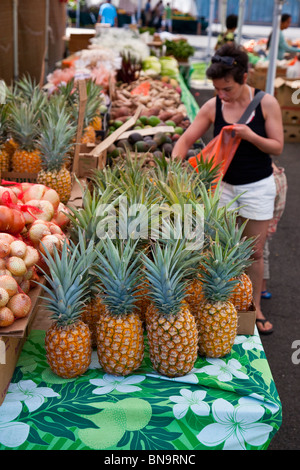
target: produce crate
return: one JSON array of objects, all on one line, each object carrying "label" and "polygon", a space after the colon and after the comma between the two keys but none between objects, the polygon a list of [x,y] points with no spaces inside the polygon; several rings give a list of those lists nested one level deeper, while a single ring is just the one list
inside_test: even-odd
[{"label": "produce crate", "polygon": [[[30,312],[27,317],[16,320],[10,327],[0,328],[0,405],[1,405],[5,397],[15,369],[17,362],[23,346],[31,330],[32,324],[38,310],[40,303],[40,298],[42,290],[42,287],[38,285],[30,291],[28,295],[30,296],[32,303],[32,307]],[[45,279],[41,276],[40,282],[45,284]]]},{"label": "produce crate", "polygon": [[297,124],[284,124],[283,128],[284,132],[284,142],[289,143],[299,143],[300,141],[300,126]]},{"label": "produce crate", "polygon": [[299,105],[297,106],[282,106],[281,109],[283,124],[292,125],[300,125],[300,109]]},{"label": "produce crate", "polygon": [[17,172],[12,171],[8,172],[1,172],[1,179],[4,180],[19,183],[25,182],[36,183],[37,181],[37,173]]},{"label": "produce crate", "polygon": [[[299,104],[293,103],[293,95],[295,91],[299,90],[300,86],[300,79],[290,79],[281,77],[277,77],[274,82],[275,96],[279,103],[281,107],[292,106],[296,106],[299,110]],[[299,99],[299,92],[296,97]]]},{"label": "produce crate", "polygon": [[238,323],[237,334],[240,335],[253,335],[255,330],[256,314],[256,309],[254,303],[253,305],[253,302],[248,311],[238,311]]}]

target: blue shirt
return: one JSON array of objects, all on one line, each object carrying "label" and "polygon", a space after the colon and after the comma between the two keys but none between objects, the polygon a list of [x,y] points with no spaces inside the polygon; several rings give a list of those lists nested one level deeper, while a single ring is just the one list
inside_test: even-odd
[{"label": "blue shirt", "polygon": [[277,59],[280,60],[284,59],[284,56],[285,52],[297,53],[300,52],[300,48],[289,46],[285,40],[282,30],[280,30],[279,35],[278,54]]},{"label": "blue shirt", "polygon": [[112,25],[113,27],[115,23],[115,19],[117,16],[117,11],[115,7],[109,3],[105,3],[101,5],[99,10],[99,14],[101,17],[101,23],[107,23]]}]

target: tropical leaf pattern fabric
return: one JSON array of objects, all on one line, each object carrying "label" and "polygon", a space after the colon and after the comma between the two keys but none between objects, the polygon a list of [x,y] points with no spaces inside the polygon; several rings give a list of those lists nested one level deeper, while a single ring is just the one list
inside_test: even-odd
[{"label": "tropical leaf pattern fabric", "polygon": [[107,374],[101,369],[95,350],[89,370],[82,376],[72,379],[63,379],[52,373],[47,363],[44,346],[45,331],[34,330],[30,334],[24,346],[6,397],[0,408],[0,450],[128,450],[183,451],[209,449],[251,450],[266,449],[281,425],[282,407],[259,336],[237,336],[231,355],[221,359],[198,358],[193,371],[184,377],[170,379],[159,375],[152,368],[147,349],[142,367],[135,373],[125,377],[118,377]]}]

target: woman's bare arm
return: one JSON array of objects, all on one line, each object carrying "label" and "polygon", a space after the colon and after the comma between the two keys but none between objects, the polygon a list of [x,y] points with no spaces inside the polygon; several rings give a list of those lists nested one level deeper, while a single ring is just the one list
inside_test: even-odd
[{"label": "woman's bare arm", "polygon": [[215,117],[215,98],[212,98],[203,105],[200,109],[197,115],[194,120],[183,134],[178,140],[174,146],[172,154],[172,158],[179,158],[183,160],[186,156],[188,150],[192,148],[192,146],[209,128],[214,121]]}]

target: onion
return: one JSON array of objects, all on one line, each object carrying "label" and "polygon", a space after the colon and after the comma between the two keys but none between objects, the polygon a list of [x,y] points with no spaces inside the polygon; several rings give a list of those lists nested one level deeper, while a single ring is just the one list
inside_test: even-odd
[{"label": "onion", "polygon": [[49,228],[44,221],[36,221],[36,222],[32,224],[28,231],[28,235],[30,239],[34,244],[38,244],[41,239],[46,235],[50,235],[51,233]]},{"label": "onion", "polygon": [[0,327],[5,327],[9,326],[14,322],[15,318],[13,312],[7,307],[3,307],[1,308],[0,309]]},{"label": "onion", "polygon": [[56,211],[52,220],[55,223],[60,227],[63,229],[70,223],[70,219],[69,218],[66,214],[68,211],[67,207],[62,203],[60,201],[57,211]]},{"label": "onion", "polygon": [[[10,198],[11,198],[11,202],[14,204],[17,204],[18,199],[14,192],[13,192],[11,188],[0,186],[0,204],[3,204],[2,198],[4,193],[8,193]],[[5,206],[5,201],[4,204]]]},{"label": "onion", "polygon": [[7,259],[5,258],[0,258],[0,270],[5,269],[6,269],[6,263]]},{"label": "onion", "polygon": [[27,270],[39,262],[40,257],[39,256],[38,250],[36,248],[29,246],[27,246],[27,250],[24,258],[23,259]]},{"label": "onion", "polygon": [[6,242],[10,244],[11,243],[14,241],[15,241],[16,238],[12,235],[8,233],[0,232],[0,240],[6,241]]},{"label": "onion", "polygon": [[6,266],[9,271],[14,275],[17,276],[21,276],[25,274],[27,270],[26,264],[25,263],[23,259],[15,256],[13,256],[8,258],[7,264]]},{"label": "onion", "polygon": [[8,302],[10,298],[8,293],[4,288],[0,287],[0,307],[1,307],[5,306]]},{"label": "onion", "polygon": [[41,200],[46,190],[46,186],[45,186],[42,184],[32,184],[24,193],[23,197],[23,201],[28,204],[29,201],[34,200]]},{"label": "onion", "polygon": [[27,316],[30,311],[31,307],[31,300],[29,296],[27,294],[23,293],[18,293],[13,296],[10,299],[7,305],[8,309],[9,307],[13,313],[15,318],[22,318]]},{"label": "onion", "polygon": [[39,211],[31,210],[29,209],[35,219],[49,221],[53,218],[54,214],[54,208],[51,202],[45,200],[41,200],[33,199],[29,201],[28,201],[27,205],[36,207]]},{"label": "onion", "polygon": [[15,240],[17,241],[12,242],[10,246],[10,255],[12,256],[16,256],[22,258],[25,256],[26,252],[27,246],[24,241],[19,240]]},{"label": "onion", "polygon": [[7,275],[11,277],[12,275],[10,271],[6,269],[0,269],[0,276]]},{"label": "onion", "polygon": [[11,246],[7,241],[1,240],[0,241],[0,258],[4,258],[9,255],[11,250]]},{"label": "onion", "polygon": [[48,188],[47,188],[42,198],[44,200],[51,202],[54,208],[54,210],[57,210],[58,207],[60,202],[60,198],[58,194],[54,189]]},{"label": "onion", "polygon": [[0,288],[2,288],[6,290],[9,296],[10,297],[14,295],[18,292],[18,284],[16,280],[10,275],[6,275],[1,275],[0,278]]},{"label": "onion", "polygon": [[60,237],[60,235],[46,235],[41,241],[39,245],[39,250],[44,254],[46,254],[44,246],[47,249],[51,256],[54,254],[54,245],[55,245],[58,251],[62,248],[62,241]]}]

